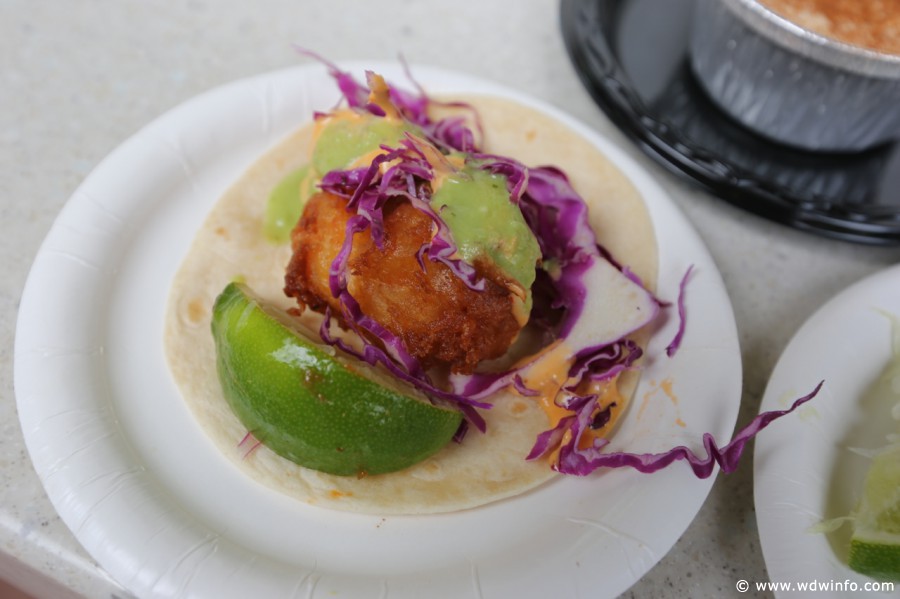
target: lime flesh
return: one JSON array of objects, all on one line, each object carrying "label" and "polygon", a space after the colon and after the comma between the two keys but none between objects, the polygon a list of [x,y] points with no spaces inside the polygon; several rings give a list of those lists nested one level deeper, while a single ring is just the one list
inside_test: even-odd
[{"label": "lime flesh", "polygon": [[244,284],[230,283],[218,297],[213,310],[212,331],[216,347],[218,376],[226,399],[238,418],[254,437],[277,454],[300,465],[332,474],[363,476],[402,470],[434,454],[450,441],[461,423],[461,412],[437,405],[364,363],[340,356],[333,348],[314,342],[288,323],[289,316],[263,305]]},{"label": "lime flesh", "polygon": [[894,446],[876,455],[867,474],[862,498],[857,511],[856,521],[849,554],[849,566],[856,571],[879,579],[900,580],[900,446]]}]

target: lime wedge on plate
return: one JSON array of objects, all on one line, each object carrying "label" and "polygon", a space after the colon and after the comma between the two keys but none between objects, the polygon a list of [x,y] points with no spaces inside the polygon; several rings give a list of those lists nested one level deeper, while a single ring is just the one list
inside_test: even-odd
[{"label": "lime wedge on plate", "polygon": [[432,404],[428,399],[379,370],[355,359],[343,356],[333,348],[314,341],[299,331],[289,315],[265,305],[242,283],[230,283],[218,297],[213,310],[212,329],[216,347],[218,374],[226,399],[240,420],[254,437],[279,455],[306,467],[334,474],[364,476],[400,470],[427,458],[448,443],[460,425],[462,415],[456,410]]},{"label": "lime wedge on plate", "polygon": [[849,565],[853,570],[879,579],[892,580],[900,580],[900,444],[888,448],[875,456],[866,477],[863,493],[856,515],[855,527],[850,546]]}]

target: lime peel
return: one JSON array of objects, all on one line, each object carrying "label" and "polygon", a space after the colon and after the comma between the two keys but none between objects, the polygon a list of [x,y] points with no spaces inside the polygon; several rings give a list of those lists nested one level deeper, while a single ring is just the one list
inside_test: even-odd
[{"label": "lime peel", "polygon": [[313,341],[293,324],[289,315],[265,305],[246,285],[232,282],[219,295],[213,308],[212,331],[216,346],[218,374],[225,398],[238,418],[253,437],[277,454],[303,466],[333,474],[362,476],[402,470],[434,454],[450,441],[461,424],[462,416],[458,410],[435,405],[412,388],[406,389],[374,368],[336,354],[334,349]]}]

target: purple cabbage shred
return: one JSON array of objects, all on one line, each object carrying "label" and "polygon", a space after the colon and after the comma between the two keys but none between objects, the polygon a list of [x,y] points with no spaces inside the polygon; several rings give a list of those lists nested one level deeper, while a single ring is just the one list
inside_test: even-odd
[{"label": "purple cabbage shred", "polygon": [[[703,444],[706,451],[706,457],[698,456],[695,452],[683,445],[661,453],[602,452],[609,440],[598,438],[590,448],[579,448],[580,438],[590,425],[590,410],[579,411],[576,416],[564,418],[555,429],[543,435],[552,436],[558,445],[567,431],[571,434],[569,440],[560,446],[558,462],[552,467],[561,473],[582,476],[589,474],[600,468],[612,468],[631,467],[643,473],[652,473],[662,469],[677,461],[685,460],[698,478],[708,478],[717,463],[725,474],[735,470],[746,445],[752,438],[775,420],[789,414],[818,394],[824,382],[820,382],[811,392],[795,400],[789,409],[761,413],[735,435],[728,444],[719,447],[711,434],[703,434]],[[539,438],[529,455],[529,459],[534,459],[543,455],[554,446],[548,440]]]},{"label": "purple cabbage shred", "polygon": [[685,298],[685,291],[688,280],[693,270],[693,265],[691,265],[684,274],[679,285],[679,292],[677,302],[677,311],[679,319],[679,323],[676,334],[666,349],[666,353],[668,357],[673,357],[680,347],[686,327],[686,314],[684,296]]}]

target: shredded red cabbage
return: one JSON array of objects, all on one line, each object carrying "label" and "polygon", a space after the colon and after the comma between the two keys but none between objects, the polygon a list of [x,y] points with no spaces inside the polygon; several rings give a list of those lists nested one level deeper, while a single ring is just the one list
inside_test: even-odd
[{"label": "shredded red cabbage", "polygon": [[[425,259],[443,263],[472,289],[481,290],[484,285],[472,265],[456,257],[458,251],[446,224],[429,204],[435,157],[442,151],[464,152],[483,169],[506,178],[511,202],[518,204],[542,251],[543,268],[536,286],[545,290],[549,301],[535,303],[531,319],[542,324],[572,352],[568,378],[554,402],[571,413],[538,437],[527,459],[535,459],[559,448],[558,459],[552,467],[562,473],[584,476],[599,468],[633,467],[643,472],[654,472],[677,460],[687,460],[697,477],[708,477],[717,462],[726,473],[734,469],[747,441],[775,419],[789,413],[817,394],[821,384],[786,411],[762,413],[721,449],[709,434],[703,436],[708,456],[702,459],[684,446],[659,454],[602,453],[608,441],[600,439],[584,450],[578,444],[589,429],[598,428],[610,418],[610,406],[600,409],[597,395],[578,393],[584,383],[606,381],[633,367],[643,351],[627,335],[651,322],[665,305],[649,292],[634,273],[620,265],[598,242],[588,220],[587,206],[562,171],[553,167],[529,168],[510,158],[479,153],[480,123],[471,107],[463,103],[448,104],[471,111],[470,119],[454,116],[434,121],[428,115],[432,101],[418,85],[416,94],[388,86],[391,109],[416,126],[426,139],[407,134],[397,147],[382,146],[382,151],[367,168],[330,171],[321,178],[320,188],[347,199],[352,215],[347,224],[344,243],[332,264],[329,279],[331,290],[341,305],[341,322],[359,336],[363,349],[357,349],[331,333],[333,314],[328,310],[319,333],[324,341],[370,364],[380,364],[392,374],[422,391],[435,401],[452,404],[462,411],[467,423],[483,431],[486,424],[477,409],[490,409],[489,395],[507,387],[526,397],[539,394],[527,386],[527,371],[542,358],[539,354],[512,370],[450,376],[450,390],[437,386],[396,335],[364,314],[348,289],[347,268],[354,234],[369,231],[378,248],[383,245],[383,208],[390,198],[401,197],[429,216],[435,226],[432,240],[421,247],[416,257],[424,269]],[[584,321],[592,311],[610,309],[594,300],[595,289],[605,289],[610,281],[640,297],[640,303],[613,320],[624,324],[598,336]],[[312,52],[300,51],[326,64],[350,108],[384,116],[386,108],[370,100],[375,75],[367,73],[368,88]],[[671,357],[679,347],[685,330],[684,296],[690,268],[680,282],[678,304],[679,328],[667,351]],[[463,426],[456,437],[458,441],[466,431]],[[474,121],[478,136],[469,126]]]},{"label": "shredded red cabbage", "polygon": [[666,354],[670,357],[674,356],[677,351],[680,347],[685,330],[686,324],[686,313],[684,300],[686,285],[689,278],[693,270],[693,265],[691,265],[684,274],[679,285],[679,292],[677,302],[677,311],[679,318],[679,324],[675,336],[666,348]]},{"label": "shredded red cabbage", "polygon": [[[737,433],[727,445],[719,447],[711,434],[707,433],[703,435],[703,444],[707,453],[706,457],[701,457],[685,446],[680,446],[664,452],[640,454],[625,452],[602,452],[603,448],[610,443],[605,439],[596,439],[592,446],[585,449],[579,448],[579,440],[590,426],[590,410],[580,408],[576,415],[562,419],[556,428],[543,434],[527,458],[532,459],[539,457],[555,446],[560,444],[559,457],[553,468],[561,473],[584,476],[600,468],[631,467],[643,473],[652,473],[662,469],[676,461],[685,460],[698,478],[708,478],[717,463],[725,473],[733,472],[737,466],[746,444],[773,421],[792,412],[817,395],[825,381],[818,384],[811,392],[795,400],[791,407],[785,410],[760,413],[746,426]],[[560,445],[563,437],[568,432],[570,440]]]}]

